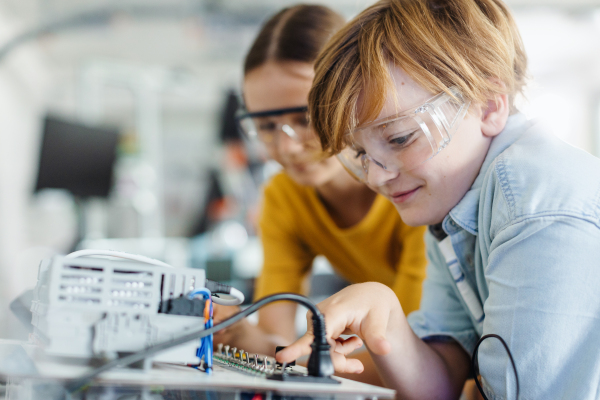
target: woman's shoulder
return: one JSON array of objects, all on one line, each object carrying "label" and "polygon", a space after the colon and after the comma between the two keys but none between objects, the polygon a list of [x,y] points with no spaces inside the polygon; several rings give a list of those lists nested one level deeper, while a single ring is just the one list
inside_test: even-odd
[{"label": "woman's shoulder", "polygon": [[299,186],[288,174],[283,171],[280,171],[268,179],[265,184],[265,190],[281,190],[288,187],[292,187]]}]

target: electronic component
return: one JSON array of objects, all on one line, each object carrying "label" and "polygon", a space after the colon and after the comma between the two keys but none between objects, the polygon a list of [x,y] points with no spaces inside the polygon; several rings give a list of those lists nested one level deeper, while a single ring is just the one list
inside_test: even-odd
[{"label": "electronic component", "polygon": [[200,317],[204,316],[204,313],[206,300],[202,299],[195,298],[191,299],[181,296],[179,298],[171,299],[167,300],[166,314],[191,316]]},{"label": "electronic component", "polygon": [[[205,287],[204,271],[197,269],[177,269],[147,264],[142,262],[118,261],[96,258],[69,258],[57,256],[41,262],[31,309],[34,341],[44,346],[46,354],[87,359],[100,358],[115,358],[121,353],[131,353],[174,338],[189,330],[201,329],[204,325],[204,299],[189,299],[188,294]],[[199,363],[196,353],[199,341],[193,340],[155,355],[153,360],[183,363]]]},{"label": "electronic component", "polygon": [[255,354],[250,354],[241,349],[232,348],[228,345],[218,344],[216,353],[213,354],[213,360],[226,369],[236,370],[241,372],[263,377],[267,377],[277,372],[277,364],[274,358],[263,355]]},{"label": "electronic component", "polygon": [[[71,399],[75,400],[174,399],[242,399],[266,400],[271,399],[321,400],[328,399],[365,400],[380,399],[394,399],[394,391],[341,378],[336,378],[341,384],[318,384],[270,380],[236,369],[223,367],[221,363],[215,362],[213,374],[209,375],[183,365],[155,362],[152,369],[147,371],[118,368],[102,374],[91,381],[79,392],[68,394],[64,391],[64,383],[83,374],[90,369],[87,365],[65,365],[62,359],[38,359],[33,345],[0,339],[0,380],[6,384],[6,397],[12,400],[60,400]],[[302,366],[286,367],[302,372]]]},{"label": "electronic component", "polygon": [[[324,318],[314,304],[304,297],[293,293],[280,293],[262,299],[213,327],[213,301],[241,302],[244,297],[233,288],[205,280],[204,271],[196,269],[177,269],[162,265],[156,260],[147,260],[134,255],[117,255],[130,261],[119,261],[87,257],[99,255],[86,252],[83,258],[58,256],[41,262],[32,304],[33,344],[43,346],[46,355],[35,362],[41,377],[59,379],[56,394],[74,396],[83,391],[86,398],[93,398],[96,387],[102,388],[105,382],[139,382],[143,384],[162,382],[178,386],[191,384],[209,388],[229,388],[239,392],[248,389],[262,393],[305,393],[304,383],[318,383],[318,389],[311,385],[313,393],[380,393],[389,398],[393,396],[393,391],[344,383],[329,376],[333,371],[325,335]],[[316,337],[308,368],[285,364],[279,366],[273,358],[222,345],[213,356],[212,334],[251,314],[267,304],[282,300],[295,301],[311,309]],[[191,366],[213,374],[191,375],[186,371],[195,371]],[[128,371],[118,367],[143,366],[144,371]],[[82,363],[73,359],[94,360],[94,363]],[[169,370],[176,372],[164,379]],[[225,295],[218,298],[214,292]]]},{"label": "electronic component", "polygon": [[[295,368],[295,362],[282,364],[276,361],[275,358],[257,354],[250,354],[242,349],[232,348],[228,345],[220,343],[217,347],[217,351],[213,356],[213,360],[226,369],[233,369],[245,373],[274,380],[320,383],[338,384],[338,381],[328,376],[312,376],[308,374],[305,368]],[[276,352],[284,348],[277,345]]]},{"label": "electronic component", "polygon": [[[228,345],[218,344],[217,351],[213,356],[213,360],[219,365],[226,369],[239,371],[240,372],[272,380],[319,383],[334,384],[338,384],[341,382],[330,377],[309,376],[305,368],[300,367],[295,368],[295,363],[285,364],[278,363],[273,357],[269,357],[265,355],[253,354],[246,352],[242,349],[232,348]],[[284,348],[279,346],[277,348]]]},{"label": "electronic component", "polygon": [[[136,261],[115,261],[97,258],[94,250],[85,250],[63,257],[58,256],[41,262],[32,307],[33,341],[44,346],[47,355],[88,359],[113,359],[65,385],[68,392],[78,391],[96,376],[115,367],[142,364],[145,370],[151,370],[152,361],[174,362],[202,368],[211,374],[213,363],[213,332],[226,327],[256,311],[261,307],[274,301],[289,300],[305,305],[311,311],[315,337],[306,371],[288,370],[286,365],[279,366],[274,361],[234,349],[223,352],[220,346],[216,360],[225,366],[263,376],[268,379],[338,384],[337,380],[331,378],[333,368],[326,339],[324,318],[314,304],[304,297],[293,293],[281,293],[266,297],[214,327],[212,302],[218,299],[233,304],[243,301],[243,295],[233,288],[214,282],[206,282],[203,270],[175,269],[159,261],[140,256],[117,252],[102,252],[102,256],[120,257]],[[215,296],[214,292],[230,295],[230,300]]]}]

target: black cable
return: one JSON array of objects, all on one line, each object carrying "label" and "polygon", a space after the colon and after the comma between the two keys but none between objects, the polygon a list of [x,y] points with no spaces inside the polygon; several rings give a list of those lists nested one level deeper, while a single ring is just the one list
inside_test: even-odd
[{"label": "black cable", "polygon": [[471,368],[473,372],[474,376],[475,382],[480,393],[483,396],[484,400],[488,400],[479,381],[479,366],[477,358],[477,355],[480,344],[486,339],[490,338],[497,338],[501,342],[505,349],[508,355],[512,365],[515,376],[516,384],[516,400],[518,400],[520,388],[519,387],[519,379],[517,369],[511,352],[508,346],[504,340],[499,335],[495,334],[488,334],[481,337],[475,346],[472,357],[471,362]]},{"label": "black cable", "polygon": [[[261,299],[252,305],[209,329],[200,329],[181,336],[146,348],[130,355],[113,360],[85,374],[66,385],[66,390],[72,393],[82,388],[91,380],[100,374],[111,369],[129,365],[142,360],[161,351],[177,346],[195,339],[202,338],[229,326],[253,313],[265,305],[277,301],[285,300],[299,303],[310,309],[312,316],[315,339],[312,345],[313,351],[309,359],[309,375],[320,376],[331,375],[333,371],[333,366],[329,357],[329,346],[326,340],[324,318],[316,306],[306,297],[293,293],[279,293]],[[326,349],[326,355],[322,354]]]}]

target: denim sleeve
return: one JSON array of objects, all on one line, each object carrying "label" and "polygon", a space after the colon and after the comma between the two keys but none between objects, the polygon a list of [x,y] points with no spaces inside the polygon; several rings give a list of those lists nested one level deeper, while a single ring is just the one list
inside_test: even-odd
[{"label": "denim sleeve", "polygon": [[[600,227],[595,222],[572,216],[558,216],[554,215],[524,219],[501,230],[492,240],[484,273],[490,291],[484,305],[486,317],[483,324],[483,334],[497,333],[505,340],[516,362],[520,385],[520,399],[600,399]],[[515,398],[514,372],[504,349],[497,339],[489,339],[481,344],[478,357],[480,372],[491,399]]]},{"label": "denim sleeve", "polygon": [[420,309],[410,314],[407,320],[417,336],[424,340],[436,340],[440,337],[449,337],[455,339],[470,355],[478,337],[470,318],[457,296],[453,280],[449,272],[444,259],[438,247],[437,242],[428,231],[425,236],[428,261],[427,276],[424,282],[422,299]]}]

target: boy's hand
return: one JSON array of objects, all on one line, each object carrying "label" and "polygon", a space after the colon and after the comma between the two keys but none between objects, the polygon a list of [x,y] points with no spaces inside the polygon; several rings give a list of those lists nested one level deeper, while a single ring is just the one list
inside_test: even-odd
[{"label": "boy's hand", "polygon": [[[369,282],[350,286],[318,304],[320,311],[325,315],[327,338],[331,346],[332,359],[336,372],[345,373],[361,373],[364,368],[361,362],[355,359],[346,359],[347,355],[362,345],[362,339],[371,353],[379,355],[385,355],[391,350],[391,346],[387,339],[388,335],[397,327],[397,323],[404,314],[397,298],[393,291],[381,283]],[[276,357],[279,362],[290,362],[303,355],[311,354],[310,344],[314,341],[309,317],[309,331],[294,343],[277,353]],[[349,335],[354,334],[359,336],[342,339],[339,335]]]}]

